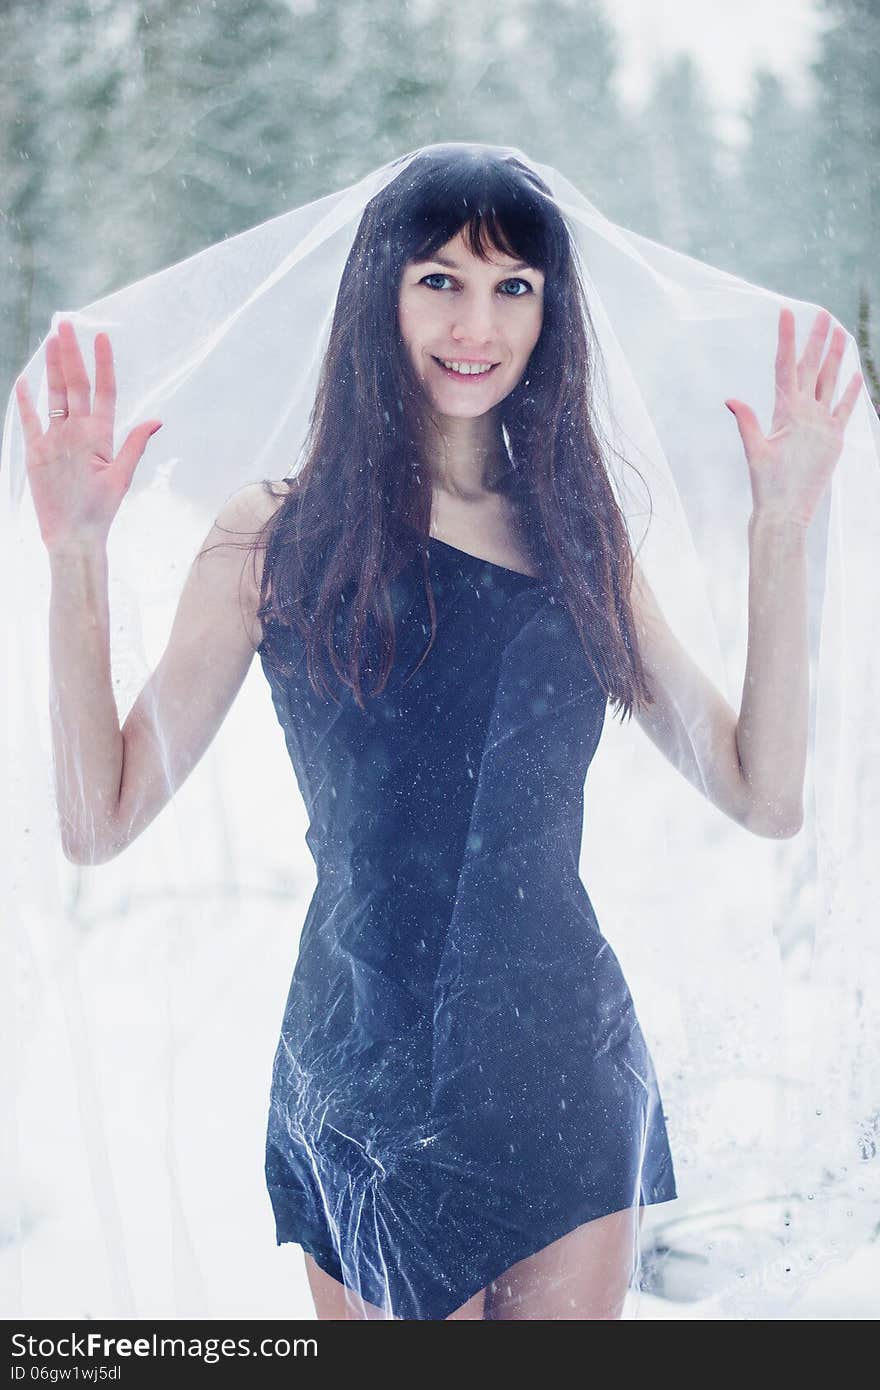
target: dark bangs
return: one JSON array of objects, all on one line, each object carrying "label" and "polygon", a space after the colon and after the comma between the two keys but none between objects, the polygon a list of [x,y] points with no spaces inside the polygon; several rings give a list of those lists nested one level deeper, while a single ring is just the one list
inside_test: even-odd
[{"label": "dark bangs", "polygon": [[401,217],[394,220],[401,242],[398,250],[403,262],[429,259],[461,231],[469,250],[480,259],[488,261],[493,249],[533,266],[550,277],[564,265],[569,242],[558,209],[533,172],[511,156],[503,160],[487,157],[486,153],[457,150],[455,158],[449,158],[452,151],[442,147],[418,158],[419,176],[411,185],[405,176],[401,181]]}]

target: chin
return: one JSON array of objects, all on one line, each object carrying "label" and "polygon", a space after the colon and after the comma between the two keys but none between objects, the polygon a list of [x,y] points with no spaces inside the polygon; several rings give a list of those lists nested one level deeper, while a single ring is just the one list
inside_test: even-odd
[{"label": "chin", "polygon": [[469,407],[460,403],[444,402],[433,396],[432,401],[435,410],[440,414],[448,418],[471,419],[479,418],[487,414],[497,406],[498,401],[485,402],[479,405],[475,402]]},{"label": "chin", "polygon": [[422,386],[432,407],[437,413],[452,419],[477,419],[495,409],[506,397],[513,388],[496,390],[490,395],[471,401],[462,398],[463,394],[453,386],[447,391],[437,389],[434,383],[429,384],[422,379]]}]

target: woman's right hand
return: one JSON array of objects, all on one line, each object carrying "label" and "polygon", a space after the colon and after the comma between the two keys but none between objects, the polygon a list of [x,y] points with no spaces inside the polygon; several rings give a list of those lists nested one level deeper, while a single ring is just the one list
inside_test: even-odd
[{"label": "woman's right hand", "polygon": [[90,381],[71,321],[61,320],[57,333],[47,339],[46,352],[49,410],[64,409],[67,416],[51,417],[44,432],[24,378],[16,381],[16,392],[25,440],[27,475],[43,541],[49,550],[71,544],[105,543],[113,520],[127,490],[150,437],[161,427],[161,421],[151,420],[133,427],[114,460],[113,452],[116,385],[111,344],[106,332],[95,336],[95,395],[92,409]]}]

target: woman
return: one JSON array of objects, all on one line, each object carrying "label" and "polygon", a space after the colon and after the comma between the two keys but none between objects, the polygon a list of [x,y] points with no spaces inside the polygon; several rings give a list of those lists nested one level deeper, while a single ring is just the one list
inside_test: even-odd
[{"label": "woman", "polygon": [[862,379],[856,375],[831,411],[845,335],[837,329],[822,362],[829,316],[820,314],[799,363],[791,313],[780,314],[774,427],[765,440],[748,405],[733,401],[752,481],[749,656],[740,718],[675,640],[633,558],[590,405],[595,361],[574,250],[564,220],[536,174],[517,161],[458,146],[421,154],[368,205],[343,274],[303,467],[286,485],[245,487],[222,510],[186,582],[165,656],[119,730],[106,652],[106,535],[157,421],[138,425],[112,460],[115,382],[109,338],[97,336],[95,403],[71,323],[47,344],[50,422],[44,434],[24,382],[18,387],[30,486],[52,569],[53,718],[65,854],[76,863],[105,863],[143,832],[208,747],[258,650],[308,811],[318,882],[306,919],[274,1068],[265,1168],[279,1240],[302,1243],[318,1317],[617,1319],[638,1263],[638,1225],[645,1206],[677,1196],[657,1080],[628,988],[578,875],[583,786],[610,699],[637,719],[674,764],[726,815],[761,837],[791,837],[800,827],[806,734],[805,534],[834,468]]}]

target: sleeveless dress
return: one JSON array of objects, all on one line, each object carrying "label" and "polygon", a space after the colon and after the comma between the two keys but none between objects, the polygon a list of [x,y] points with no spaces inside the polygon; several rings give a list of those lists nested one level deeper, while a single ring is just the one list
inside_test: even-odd
[{"label": "sleeveless dress", "polygon": [[265,1166],[278,1243],[296,1241],[330,1274],[396,1319],[443,1319],[510,1266],[591,1219],[628,1207],[671,1200],[678,1196],[656,1075],[619,962],[601,931],[579,872],[585,779],[603,727],[606,703],[568,614],[540,580],[423,536],[436,608],[437,636],[425,660],[430,621],[420,554],[391,581],[397,652],[386,690],[359,709],[349,691],[336,688],[340,703],[318,699],[304,671],[283,679],[259,652],[310,824],[305,838],[316,865],[317,883],[305,917],[272,1073]]}]

